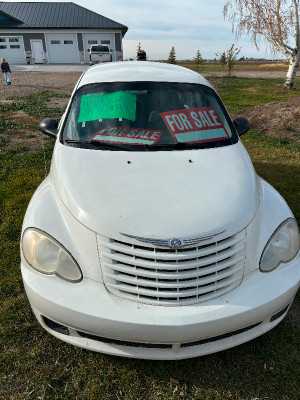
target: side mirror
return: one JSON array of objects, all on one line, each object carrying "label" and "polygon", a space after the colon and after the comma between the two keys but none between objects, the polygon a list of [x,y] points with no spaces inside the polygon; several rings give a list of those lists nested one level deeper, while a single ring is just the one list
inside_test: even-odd
[{"label": "side mirror", "polygon": [[56,120],[49,118],[45,118],[47,119],[42,120],[39,125],[39,129],[45,134],[51,137],[56,137],[58,133],[58,123]]},{"label": "side mirror", "polygon": [[251,125],[247,118],[241,117],[234,119],[233,123],[239,136],[243,135],[244,134],[250,130],[251,126]]}]

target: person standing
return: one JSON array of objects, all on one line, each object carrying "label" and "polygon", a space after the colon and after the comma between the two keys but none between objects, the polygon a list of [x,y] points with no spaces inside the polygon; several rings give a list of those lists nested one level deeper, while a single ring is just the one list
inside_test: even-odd
[{"label": "person standing", "polygon": [[9,65],[6,61],[5,58],[1,58],[1,69],[4,75],[5,81],[7,85],[11,85],[10,76],[11,71]]}]

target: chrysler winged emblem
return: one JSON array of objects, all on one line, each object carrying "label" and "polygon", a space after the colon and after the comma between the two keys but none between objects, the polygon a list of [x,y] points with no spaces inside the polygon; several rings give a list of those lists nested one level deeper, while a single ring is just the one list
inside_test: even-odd
[{"label": "chrysler winged emblem", "polygon": [[176,238],[168,239],[159,239],[142,237],[121,233],[123,235],[137,240],[145,243],[149,243],[157,246],[168,247],[175,249],[178,249],[185,246],[191,246],[196,244],[200,242],[211,238],[221,233],[225,232],[225,230],[220,230],[222,231],[216,231],[205,236],[193,238],[185,239]]},{"label": "chrysler winged emblem", "polygon": [[169,248],[170,247],[175,248],[179,248],[183,246],[183,241],[180,239],[172,239],[168,241]]}]

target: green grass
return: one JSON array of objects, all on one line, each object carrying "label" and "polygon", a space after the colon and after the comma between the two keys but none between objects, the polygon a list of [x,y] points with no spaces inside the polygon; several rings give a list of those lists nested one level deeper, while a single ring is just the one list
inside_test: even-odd
[{"label": "green grass", "polygon": [[282,89],[285,80],[280,78],[274,79],[252,78],[230,77],[208,77],[208,79],[216,89],[221,96],[229,111],[232,111],[268,103],[275,101],[286,100],[296,97],[300,95],[300,80],[298,77],[295,82],[295,89],[290,91]]},{"label": "green grass", "polygon": [[300,143],[294,143],[287,138],[281,137],[271,137],[262,132],[256,131],[251,131],[247,134],[242,136],[242,140],[248,151],[252,160],[257,173],[261,176],[280,192],[288,203],[296,218],[299,226],[300,226],[299,184],[300,180]]},{"label": "green grass", "polygon": [[[281,71],[286,72],[288,68],[288,63],[278,62],[280,63],[263,62],[265,63],[259,62],[239,62],[234,65],[232,72],[234,74],[235,71],[252,71],[250,72],[257,71]],[[228,73],[228,69],[225,65],[223,68],[219,62],[204,62],[198,66],[193,62],[186,63],[184,62],[178,62],[179,65],[189,68],[201,73],[204,72],[211,72]]]},{"label": "green grass", "polygon": [[[38,324],[30,309],[22,283],[19,266],[19,240],[23,217],[33,192],[45,176],[45,168],[49,169],[53,146],[45,137],[45,149],[32,152],[27,146],[8,150],[6,141],[1,132],[0,141],[0,335],[0,399],[39,399],[60,400],[145,399],[254,400],[295,400],[300,398],[300,328],[286,320],[270,332],[255,340],[233,349],[204,357],[180,361],[148,361],[125,359],[91,352],[63,343],[45,332]],[[287,137],[270,137],[260,131],[251,131],[242,137],[258,173],[275,187],[286,199],[300,224],[300,147]],[[273,100],[294,94],[279,91],[281,86],[272,87],[277,81],[217,78],[214,82],[230,110],[244,108],[244,100],[241,95],[244,87],[257,86],[261,100],[254,99],[247,102],[267,101],[269,95],[266,88],[273,88]],[[58,110],[48,110],[45,104],[47,96],[23,98],[23,107],[35,114],[34,106],[36,99],[40,99],[39,110],[46,116],[57,115]],[[10,105],[9,112],[17,106]]]}]

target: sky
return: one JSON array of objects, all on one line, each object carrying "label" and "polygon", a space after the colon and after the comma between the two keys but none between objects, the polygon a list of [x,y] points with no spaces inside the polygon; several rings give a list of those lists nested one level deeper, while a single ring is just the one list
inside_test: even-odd
[{"label": "sky", "polygon": [[[217,53],[221,53],[230,48],[233,43],[241,49],[239,57],[273,58],[273,55],[262,42],[259,52],[246,35],[236,41],[230,22],[224,22],[223,9],[226,0],[119,0],[72,0],[77,4],[122,24],[129,28],[123,40],[123,47],[124,59],[135,58],[138,44],[147,52],[148,60],[160,60],[167,59],[171,49],[174,45],[177,60],[193,59],[196,55],[198,49],[204,59],[214,59]],[[276,54],[275,58],[283,58],[283,55]],[[61,0],[54,0],[55,3]]]}]

